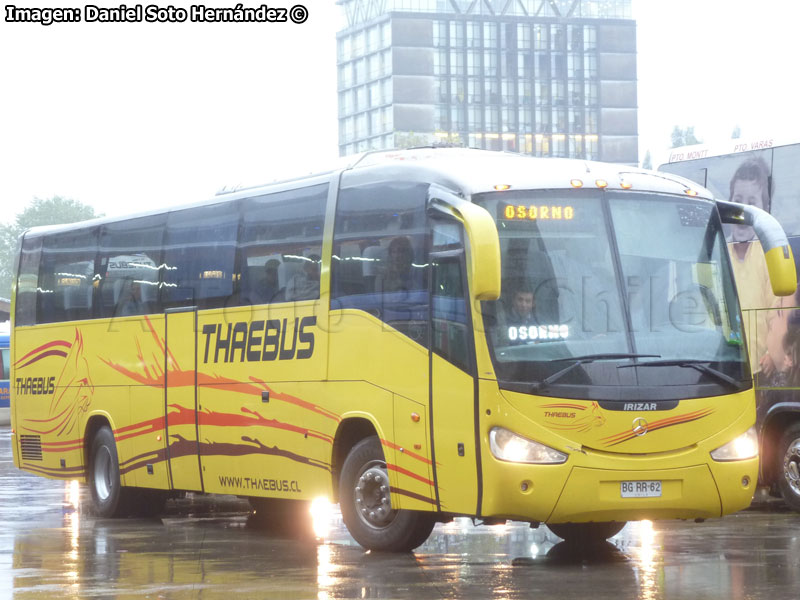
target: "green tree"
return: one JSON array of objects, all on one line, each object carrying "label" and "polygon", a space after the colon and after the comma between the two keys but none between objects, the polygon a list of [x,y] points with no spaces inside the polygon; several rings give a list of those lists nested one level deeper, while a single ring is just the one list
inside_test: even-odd
[{"label": "green tree", "polygon": [[89,219],[102,215],[96,214],[93,207],[84,204],[76,200],[57,196],[46,199],[36,198],[16,216],[12,223],[0,225],[0,297],[10,298],[15,256],[18,237],[27,229],[38,226],[72,223]]},{"label": "green tree", "polygon": [[652,163],[651,154],[649,150],[649,148],[646,152],[644,159],[642,162],[641,167],[645,169],[652,169]]},{"label": "green tree", "polygon": [[694,126],[689,126],[685,128],[682,128],[677,125],[675,125],[672,132],[672,143],[671,148],[676,148],[682,146],[702,143],[702,141],[695,136],[694,130]]}]

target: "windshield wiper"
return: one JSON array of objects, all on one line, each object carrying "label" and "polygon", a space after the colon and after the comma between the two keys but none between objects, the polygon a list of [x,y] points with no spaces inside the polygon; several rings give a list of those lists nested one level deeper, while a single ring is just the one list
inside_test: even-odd
[{"label": "windshield wiper", "polygon": [[676,366],[689,368],[693,368],[705,374],[707,374],[733,387],[737,390],[741,388],[741,383],[723,372],[709,366],[710,360],[688,359],[665,359],[663,360],[651,361],[640,363],[625,365],[620,365],[616,368],[644,367],[655,366]]},{"label": "windshield wiper", "polygon": [[559,362],[573,360],[572,364],[565,368],[552,374],[540,382],[532,383],[532,390],[535,392],[542,390],[580,365],[600,360],[617,360],[635,358],[660,358],[661,355],[628,353],[603,353],[601,354],[593,354],[571,357],[558,358],[550,360],[549,362]]}]

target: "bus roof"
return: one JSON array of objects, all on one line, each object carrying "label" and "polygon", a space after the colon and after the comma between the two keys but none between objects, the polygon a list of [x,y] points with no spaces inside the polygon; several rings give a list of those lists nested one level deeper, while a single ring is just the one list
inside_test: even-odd
[{"label": "bus roof", "polygon": [[461,148],[416,148],[404,150],[373,151],[351,157],[339,171],[330,171],[220,194],[203,201],[116,217],[103,217],[79,223],[31,228],[25,235],[33,237],[56,232],[76,229],[229,201],[329,182],[338,173],[342,173],[341,187],[397,179],[413,182],[436,183],[466,197],[481,193],[496,191],[500,185],[513,190],[539,189],[548,190],[595,187],[600,180],[606,183],[608,189],[622,189],[624,184],[634,190],[675,194],[683,194],[691,190],[691,196],[712,200],[711,193],[686,178],[624,165],[563,158],[540,158],[513,153]]},{"label": "bus roof", "polygon": [[783,135],[779,134],[778,136],[771,136],[733,139],[709,144],[701,144],[689,145],[671,149],[667,163],[672,163],[747,152],[768,149],[779,146],[791,145],[800,142],[800,137]]}]

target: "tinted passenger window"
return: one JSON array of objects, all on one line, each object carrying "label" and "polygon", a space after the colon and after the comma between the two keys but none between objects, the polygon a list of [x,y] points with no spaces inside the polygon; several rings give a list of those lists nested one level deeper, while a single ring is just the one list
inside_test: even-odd
[{"label": "tinted passenger window", "polygon": [[43,243],[39,285],[38,323],[42,323],[86,319],[92,316],[93,283],[97,250],[97,228],[93,228],[62,233],[46,237]]},{"label": "tinted passenger window", "polygon": [[427,344],[428,302],[428,272],[426,222],[427,185],[402,183],[397,182],[356,187],[342,190],[339,196],[335,223],[332,272],[332,309],[354,308],[367,311],[423,344]]},{"label": "tinted passenger window", "polygon": [[139,315],[160,312],[160,307],[158,302],[163,240],[166,218],[165,214],[108,224],[102,227],[100,237],[97,281],[99,290],[96,298],[99,305],[96,315],[103,317]]},{"label": "tinted passenger window", "polygon": [[235,252],[239,221],[238,203],[226,202],[219,204],[171,212],[168,216],[164,255],[164,280],[161,299],[164,308],[196,305],[201,308],[221,307],[226,304],[234,289],[234,282],[237,277],[235,270]]},{"label": "tinted passenger window", "polygon": [[240,241],[241,289],[238,304],[261,304],[318,299],[320,295],[319,283],[325,210],[328,190],[328,183],[316,186],[275,193],[247,199],[243,203],[243,223]]},{"label": "tinted passenger window", "polygon": [[433,247],[431,257],[433,269],[432,296],[433,350],[451,363],[465,371],[469,370],[470,357],[469,330],[464,285],[464,258],[461,226],[454,223],[438,223],[433,224]]},{"label": "tinted passenger window", "polygon": [[15,320],[15,326],[34,325],[36,320],[37,293],[39,269],[41,255],[42,241],[41,237],[31,239],[27,238],[23,239],[19,268],[15,306],[16,311]]}]

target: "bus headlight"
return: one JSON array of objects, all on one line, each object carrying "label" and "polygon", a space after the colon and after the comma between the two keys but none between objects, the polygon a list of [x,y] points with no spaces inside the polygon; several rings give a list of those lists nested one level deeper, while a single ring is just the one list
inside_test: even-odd
[{"label": "bus headlight", "polygon": [[540,443],[527,439],[501,427],[494,427],[489,432],[490,447],[494,456],[500,460],[518,463],[545,464],[559,464],[567,461],[567,455]]},{"label": "bus headlight", "polygon": [[756,428],[753,426],[744,433],[733,440],[714,450],[710,454],[713,459],[717,461],[734,461],[750,459],[758,456],[759,449]]}]

